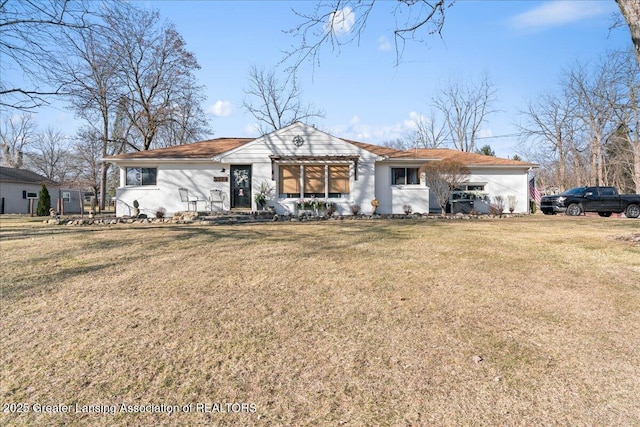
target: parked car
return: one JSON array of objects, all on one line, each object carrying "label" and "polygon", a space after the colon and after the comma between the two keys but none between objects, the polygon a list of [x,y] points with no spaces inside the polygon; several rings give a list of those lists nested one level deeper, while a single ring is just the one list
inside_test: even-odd
[{"label": "parked car", "polygon": [[541,202],[541,209],[543,213],[548,215],[565,212],[567,215],[576,216],[586,212],[596,212],[603,217],[608,217],[615,213],[623,213],[630,218],[638,218],[640,215],[640,195],[635,194],[623,195],[619,195],[615,187],[592,186],[590,187],[576,187],[557,195],[543,196]]}]

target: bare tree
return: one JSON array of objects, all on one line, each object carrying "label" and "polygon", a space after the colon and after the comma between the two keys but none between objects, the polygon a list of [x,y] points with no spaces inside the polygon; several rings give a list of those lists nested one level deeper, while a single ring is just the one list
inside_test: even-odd
[{"label": "bare tree", "polygon": [[596,63],[575,65],[564,73],[561,79],[560,89],[557,94],[548,94],[529,104],[528,110],[523,113],[526,119],[521,129],[530,147],[530,157],[542,165],[540,182],[561,189],[578,185],[616,185],[622,190],[629,189],[640,192],[640,138],[637,130],[640,126],[640,67],[632,51],[622,52],[609,52]]},{"label": "bare tree", "polygon": [[622,14],[628,25],[632,41],[635,47],[636,61],[640,65],[640,2],[637,0],[616,0]]},{"label": "bare tree", "polygon": [[334,52],[343,46],[358,41],[363,33],[370,15],[380,9],[385,10],[395,18],[396,22],[392,37],[394,41],[396,52],[396,63],[400,62],[405,45],[408,40],[423,42],[425,35],[440,34],[445,22],[445,10],[454,3],[454,0],[401,0],[393,3],[373,0],[331,0],[318,2],[312,13],[294,12],[303,22],[287,32],[300,40],[300,44],[286,53],[285,60],[293,60],[292,68],[296,69],[307,59],[319,64],[322,47],[328,44]]},{"label": "bare tree", "polygon": [[426,186],[430,188],[436,199],[441,209],[442,216],[446,215],[446,206],[450,199],[454,189],[460,187],[462,183],[468,180],[470,173],[469,168],[460,162],[445,159],[440,161],[431,161],[424,164],[420,170],[424,177]]},{"label": "bare tree", "polygon": [[63,182],[72,177],[74,159],[72,157],[69,145],[69,138],[60,131],[50,127],[43,132],[39,134],[37,140],[33,145],[32,150],[27,156],[29,168],[54,181]]},{"label": "bare tree", "polygon": [[[101,25],[83,29],[65,28],[63,44],[65,53],[56,60],[56,79],[64,84],[65,91],[73,109],[80,118],[84,119],[91,130],[83,129],[83,135],[100,136],[103,157],[130,150],[145,150],[155,146],[174,145],[192,141],[210,132],[202,106],[202,88],[196,85],[192,71],[199,66],[193,55],[186,50],[184,41],[171,24],[161,24],[157,12],[137,8],[130,4],[118,2],[106,5],[99,17]],[[100,208],[104,208],[109,164],[103,163],[101,169]]]},{"label": "bare tree", "polygon": [[545,159],[542,163],[553,163],[558,174],[554,181],[561,191],[565,190],[568,185],[566,174],[566,169],[570,151],[574,141],[575,127],[575,107],[565,91],[559,94],[548,93],[541,96],[535,101],[529,103],[527,110],[520,113],[524,116],[525,122],[519,126],[525,141],[533,144],[535,150],[542,153]]},{"label": "bare tree", "polygon": [[[97,137],[101,144],[101,157],[117,154],[123,151],[126,140],[121,133],[118,138],[114,134],[117,121],[121,125],[124,111],[121,100],[122,91],[119,85],[118,68],[114,66],[118,60],[113,38],[109,36],[109,31],[105,26],[85,30],[67,29],[64,32],[65,55],[61,55],[56,62],[57,80],[65,82],[65,88],[71,107],[87,124],[88,128],[80,131],[81,144],[92,144]],[[106,180],[110,164],[101,163],[101,184],[95,195],[100,195],[99,202],[100,210],[105,208]],[[109,10],[118,7],[128,7],[120,4],[113,4]]]},{"label": "bare tree", "polygon": [[[400,0],[393,2],[370,0],[322,0],[317,2],[311,13],[292,11],[301,19],[301,23],[287,32],[300,41],[287,52],[283,61],[293,60],[292,70],[297,69],[305,60],[310,60],[315,64],[319,64],[321,49],[328,45],[332,51],[338,51],[345,45],[359,42],[365,31],[369,17],[379,10],[387,8],[386,12],[395,21],[393,36],[396,52],[396,65],[400,62],[407,40],[425,42],[425,35],[441,34],[445,22],[446,10],[454,4],[455,0]],[[632,40],[635,46],[637,62],[640,63],[640,3],[636,0],[615,0],[629,28]]]},{"label": "bare tree", "polygon": [[164,126],[160,127],[156,136],[155,147],[165,147],[185,144],[203,139],[213,134],[213,132],[208,124],[207,117],[203,111],[201,106],[205,99],[202,88],[199,87],[194,84],[185,86],[183,91],[177,94],[172,106],[171,119],[166,122]]},{"label": "bare tree", "polygon": [[632,133],[626,126],[621,125],[617,131],[610,137],[604,149],[604,154],[607,159],[605,174],[607,175],[608,183],[618,188],[621,193],[637,193],[635,179],[634,151],[630,141],[629,134]]},{"label": "bare tree", "polygon": [[[173,24],[161,23],[157,11],[134,8],[115,8],[105,15],[106,24],[113,42],[119,85],[122,91],[120,101],[134,132],[134,139],[127,141],[130,147],[137,150],[147,150],[151,148],[162,128],[185,122],[180,114],[190,113],[187,123],[202,127],[204,114],[201,106],[196,102],[201,99],[192,95],[202,91],[202,88],[196,85],[193,73],[199,66],[195,56],[186,49],[186,43]],[[194,101],[187,110],[175,107],[186,101]]]},{"label": "bare tree", "polygon": [[[32,110],[48,102],[49,96],[64,94],[64,85],[52,78],[51,71],[55,68],[50,65],[60,54],[59,43],[63,30],[72,28],[77,30],[86,29],[95,24],[91,22],[92,15],[99,6],[98,2],[79,0],[0,0],[0,79],[0,107],[22,110]],[[17,74],[25,77],[24,81],[9,81],[10,70],[20,70]]]},{"label": "bare tree", "polygon": [[259,123],[261,133],[265,134],[274,130],[280,129],[294,122],[324,117],[324,113],[316,108],[311,104],[302,101],[302,92],[297,83],[295,75],[284,81],[279,81],[275,74],[275,69],[267,70],[251,65],[249,73],[249,87],[244,91],[248,97],[243,102],[243,106]]},{"label": "bare tree", "polygon": [[432,109],[428,118],[423,116],[420,114],[414,118],[415,130],[409,137],[412,142],[414,147],[429,148],[439,148],[445,145],[447,135],[445,122],[441,121],[436,118],[436,112]]},{"label": "bare tree", "polygon": [[[102,135],[94,128],[88,126],[79,130],[73,149],[75,156],[75,172],[76,180],[83,187],[90,187],[97,199],[100,192],[106,192],[106,183],[104,190],[101,184],[107,180],[102,178],[103,168],[103,163],[101,160],[103,157],[103,146]],[[104,209],[104,205],[100,205],[100,210]]]},{"label": "bare tree", "polygon": [[388,147],[391,148],[398,150],[405,150],[412,147],[411,146],[409,141],[407,138],[397,137],[398,138],[386,140],[382,142],[382,146]]},{"label": "bare tree", "polygon": [[5,116],[0,123],[0,165],[15,168],[22,168],[24,159],[24,152],[32,146],[36,138],[36,128],[30,113],[23,113],[15,116]]},{"label": "bare tree", "polygon": [[609,154],[616,154],[607,157],[610,164],[609,172],[618,177],[628,177],[630,181],[634,183],[633,192],[640,194],[640,62],[634,61],[630,53],[611,54],[615,55],[613,71],[613,79],[616,83],[618,90],[616,97],[611,101],[616,103],[614,110],[614,120],[619,124],[608,141],[611,146],[607,147]]},{"label": "bare tree", "polygon": [[583,132],[583,139],[589,142],[590,165],[589,184],[594,185],[607,185],[603,152],[603,145],[618,127],[614,117],[614,110],[617,103],[618,91],[615,81],[612,77],[616,67],[610,60],[614,57],[609,55],[602,58],[598,64],[589,70],[586,65],[578,64],[568,71],[565,77],[565,85],[574,104],[576,118],[580,121]]},{"label": "bare tree", "polygon": [[454,147],[460,151],[473,152],[475,147],[475,141],[487,116],[493,112],[492,106],[495,101],[496,90],[494,85],[485,74],[479,83],[463,83],[459,81],[450,80],[447,86],[443,89],[441,94],[433,100],[433,106],[442,113],[447,127],[448,136],[453,140]]}]

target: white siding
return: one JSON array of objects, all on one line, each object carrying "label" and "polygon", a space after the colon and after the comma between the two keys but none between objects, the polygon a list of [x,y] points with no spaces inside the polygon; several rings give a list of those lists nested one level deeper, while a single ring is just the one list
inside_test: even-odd
[{"label": "white siding", "polygon": [[[169,163],[168,164],[146,165],[142,167],[157,167],[156,186],[125,186],[124,170],[128,167],[136,167],[133,165],[121,166],[121,186],[117,189],[116,216],[132,215],[134,199],[138,201],[140,212],[150,217],[154,216],[157,209],[161,207],[165,208],[168,216],[178,211],[187,211],[188,205],[181,201],[178,189],[185,188],[189,190],[189,195],[194,196],[199,200],[197,204],[199,212],[209,209],[208,201],[211,189],[221,189],[226,196],[225,208],[228,209],[229,193],[229,182],[214,182],[214,177],[229,175],[229,165],[211,163],[207,164]],[[225,173],[220,171],[225,167]]]},{"label": "white siding", "polygon": [[528,191],[528,171],[525,169],[507,169],[501,170],[497,169],[472,169],[472,173],[469,179],[470,182],[488,182],[485,186],[485,190],[489,195],[492,203],[495,195],[502,195],[505,199],[505,212],[508,212],[507,196],[512,195],[516,196],[516,207],[513,213],[528,213],[528,202],[529,198]]},{"label": "white siding", "polygon": [[[425,188],[421,178],[421,186],[391,186],[391,167],[419,167],[423,163],[378,162],[376,166],[376,196],[380,203],[378,213],[403,213],[403,204],[411,204],[414,212],[441,212],[435,197],[431,194],[427,196],[417,189]],[[506,202],[507,195],[516,195],[516,206],[515,213],[528,213],[528,170],[523,168],[497,168],[471,168],[471,173],[468,182],[485,182],[485,190],[493,202],[493,196],[500,195],[505,198],[505,212],[509,211]]]},{"label": "white siding", "polygon": [[376,196],[379,202],[378,214],[404,214],[404,205],[411,205],[412,211],[416,213],[428,213],[430,197],[429,190],[424,184],[421,178],[421,185],[392,185],[392,179],[391,172],[392,168],[401,167],[420,167],[421,164],[401,163],[390,163],[380,162],[376,164],[376,180],[375,184],[376,192]]},{"label": "white siding", "polygon": [[[300,123],[296,123],[288,127],[264,136],[238,148],[220,156],[219,160],[230,163],[238,163],[269,162],[269,156],[273,155],[282,156],[299,156],[358,155],[365,156],[370,159],[376,156],[371,153],[314,128]],[[293,141],[296,136],[300,136],[305,140],[301,146],[296,146]]]},{"label": "white siding", "polygon": [[[177,211],[187,211],[187,204],[180,200],[178,189],[183,187],[200,200],[198,210],[203,211],[209,208],[207,202],[213,189],[221,190],[225,197],[225,210],[230,208],[231,165],[252,165],[251,197],[252,209],[257,209],[254,196],[261,183],[266,182],[274,191],[273,198],[267,202],[281,214],[296,212],[294,206],[298,198],[278,198],[278,162],[272,164],[270,156],[301,156],[308,157],[341,156],[358,157],[357,165],[351,160],[350,175],[350,192],[348,197],[329,200],[338,203],[338,214],[350,214],[353,203],[359,204],[362,212],[368,214],[372,212],[371,201],[375,198],[379,200],[378,214],[404,213],[404,204],[410,204],[413,211],[423,213],[439,211],[439,207],[423,182],[419,185],[391,186],[391,167],[420,167],[423,161],[388,161],[368,151],[299,122],[262,137],[225,153],[210,161],[196,160],[172,161],[159,159],[154,165],[147,160],[137,163],[133,160],[123,160],[118,162],[121,172],[121,186],[117,191],[117,201],[116,212],[118,216],[133,214],[133,200],[138,200],[141,212],[153,217],[157,208],[164,207],[169,215]],[[496,195],[515,195],[517,199],[516,212],[528,212],[528,189],[527,170],[523,168],[495,168],[472,168],[471,182],[486,182],[485,190],[492,197]],[[125,186],[125,167],[157,167],[156,186]],[[296,146],[293,139],[299,135],[305,140],[302,145]],[[229,176],[227,182],[215,182],[214,177]]]},{"label": "white siding", "polygon": [[[298,198],[278,198],[277,189],[278,166],[274,163],[273,172],[270,156],[316,156],[320,158],[324,156],[359,156],[356,172],[353,163],[351,168],[350,193],[348,198],[329,199],[338,204],[338,214],[351,214],[350,206],[355,203],[360,204],[362,213],[368,213],[372,212],[371,201],[375,196],[375,171],[374,162],[378,157],[368,151],[364,150],[326,133],[300,123],[296,123],[288,127],[262,137],[254,141],[222,155],[217,159],[229,164],[251,164],[253,168],[252,190],[256,190],[262,181],[266,181],[274,190],[274,199],[267,204],[275,207],[277,214],[295,213],[294,205]],[[296,136],[301,136],[304,140],[302,145],[296,146],[293,141]],[[253,209],[257,208],[252,196]]]}]

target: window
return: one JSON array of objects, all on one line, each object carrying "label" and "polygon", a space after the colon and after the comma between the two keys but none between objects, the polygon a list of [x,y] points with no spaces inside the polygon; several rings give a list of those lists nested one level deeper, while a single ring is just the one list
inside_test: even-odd
[{"label": "window", "polygon": [[152,185],[156,185],[157,168],[126,168],[126,185],[129,186]]},{"label": "window", "polygon": [[458,187],[453,190],[452,193],[451,198],[455,200],[485,200],[489,195],[484,191],[485,185],[480,183],[468,183],[466,184],[462,184]]},{"label": "window", "polygon": [[68,202],[72,201],[71,200],[71,193],[67,191],[63,191],[62,193],[62,197],[63,201]]},{"label": "window", "polygon": [[304,197],[319,197],[317,198],[325,197],[325,165],[304,165]]},{"label": "window", "polygon": [[279,165],[279,191],[280,197],[291,198],[300,197],[300,165]]},{"label": "window", "polygon": [[469,191],[484,191],[484,185],[467,185],[466,188]]},{"label": "window", "polygon": [[[279,197],[284,198],[297,198],[302,197],[309,198],[313,197],[320,198],[339,198],[349,194],[350,188],[350,166],[345,164],[333,165],[279,165],[278,182],[278,189]],[[302,189],[301,186],[301,177],[302,179]]]},{"label": "window", "polygon": [[391,185],[416,185],[420,184],[419,173],[419,168],[392,168],[392,181]]},{"label": "window", "polygon": [[350,192],[350,184],[349,165],[331,165],[328,167],[329,197],[334,198],[342,197]]}]

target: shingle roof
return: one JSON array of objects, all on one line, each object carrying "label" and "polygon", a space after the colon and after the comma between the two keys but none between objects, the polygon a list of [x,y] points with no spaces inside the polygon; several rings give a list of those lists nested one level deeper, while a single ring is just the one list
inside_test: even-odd
[{"label": "shingle roof", "polygon": [[157,158],[161,159],[178,158],[207,159],[231,150],[254,140],[253,138],[217,138],[199,142],[150,150],[134,152],[107,157],[106,159],[122,160],[127,159],[153,159]]},{"label": "shingle roof", "polygon": [[423,159],[429,159],[452,160],[458,161],[468,166],[491,166],[495,165],[504,166],[515,166],[532,167],[537,165],[531,163],[474,153],[464,152],[456,150],[443,148],[433,149],[423,149],[405,150],[397,154],[389,156],[392,158]]},{"label": "shingle roof", "polygon": [[5,167],[0,167],[0,181],[17,182],[25,183],[44,184],[50,184],[57,185],[57,183],[43,176],[29,170]]},{"label": "shingle roof", "polygon": [[425,159],[456,160],[468,166],[481,166],[485,165],[490,166],[496,165],[507,166],[535,166],[535,164],[526,162],[490,156],[474,153],[464,152],[456,150],[443,148],[439,149],[419,149],[401,150],[344,139],[343,140],[356,146],[381,156],[393,159]]},{"label": "shingle roof", "polygon": [[[341,138],[343,141],[382,157],[393,159],[421,160],[432,159],[447,159],[456,160],[468,166],[516,166],[529,167],[537,165],[531,163],[460,151],[451,149],[414,149],[405,151]],[[189,144],[123,154],[107,157],[106,160],[151,159],[209,159],[253,141],[253,138],[218,138]]]},{"label": "shingle roof", "polygon": [[342,140],[379,156],[386,157],[392,157],[400,155],[404,152],[403,151],[387,147],[370,144],[341,138]]}]

